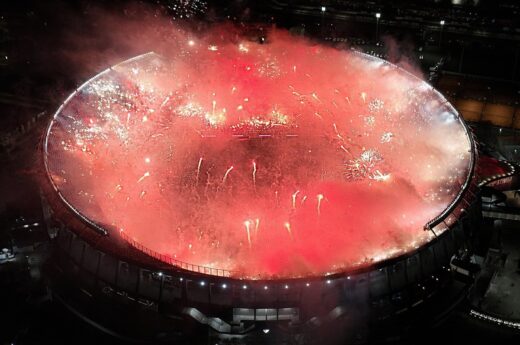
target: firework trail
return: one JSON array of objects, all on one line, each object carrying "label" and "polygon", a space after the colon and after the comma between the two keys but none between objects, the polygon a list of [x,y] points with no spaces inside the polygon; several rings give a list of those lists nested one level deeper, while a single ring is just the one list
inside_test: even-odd
[{"label": "firework trail", "polygon": [[253,186],[256,193],[256,178],[257,166],[255,161],[253,161],[252,164],[252,176]]},{"label": "firework trail", "polygon": [[296,207],[296,198],[300,191],[298,189],[296,192],[292,194],[291,199],[292,197],[292,209],[294,210]]},{"label": "firework trail", "polygon": [[144,173],[137,181],[137,183],[140,183],[141,182],[146,178],[150,176],[150,171],[149,173],[148,171]]},{"label": "firework trail", "polygon": [[250,228],[251,222],[248,220],[247,219],[244,223],[245,229],[247,234],[247,238],[249,247],[250,249],[252,245],[251,239]]},{"label": "firework trail", "polygon": [[324,197],[323,194],[318,194],[317,197],[317,210],[318,218],[321,214],[321,203]]},{"label": "firework trail", "polygon": [[198,184],[200,172],[201,167],[203,159],[204,158],[200,157],[198,162],[196,174],[196,183]]},{"label": "firework trail", "polygon": [[233,169],[234,167],[232,166],[228,168],[225,173],[222,180],[222,184],[226,184],[225,183],[229,174]]}]

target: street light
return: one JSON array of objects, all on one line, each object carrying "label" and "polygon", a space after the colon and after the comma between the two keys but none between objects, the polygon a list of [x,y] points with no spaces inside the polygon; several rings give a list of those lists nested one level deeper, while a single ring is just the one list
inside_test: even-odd
[{"label": "street light", "polygon": [[376,20],[376,42],[379,42],[379,20],[381,17],[381,12],[380,14],[379,12],[375,14]]},{"label": "street light", "polygon": [[440,48],[442,44],[442,40],[443,28],[445,24],[445,20],[440,20],[439,25],[440,23],[440,33],[439,46]]},{"label": "street light", "polygon": [[324,6],[322,6],[321,9],[322,12],[325,12],[326,11],[326,7]]}]

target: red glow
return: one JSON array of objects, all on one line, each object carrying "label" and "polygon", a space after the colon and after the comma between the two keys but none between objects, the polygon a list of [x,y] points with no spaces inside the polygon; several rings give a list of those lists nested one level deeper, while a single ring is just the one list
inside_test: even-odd
[{"label": "red glow", "polygon": [[444,209],[457,193],[468,172],[470,145],[465,131],[452,107],[427,84],[394,66],[360,54],[310,44],[281,32],[272,32],[266,45],[246,41],[234,42],[230,39],[178,39],[176,54],[162,58],[153,54],[119,65],[86,85],[57,116],[48,138],[48,166],[52,179],[68,201],[93,221],[114,226],[153,250],[193,264],[233,270],[236,276],[249,277],[298,276],[334,272],[373,263],[418,247],[431,238],[422,226]]}]

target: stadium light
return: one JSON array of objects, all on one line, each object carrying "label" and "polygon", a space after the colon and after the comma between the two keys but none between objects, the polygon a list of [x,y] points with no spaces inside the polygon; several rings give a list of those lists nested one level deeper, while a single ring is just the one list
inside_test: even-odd
[{"label": "stadium light", "polygon": [[440,31],[439,44],[439,48],[442,44],[443,28],[445,24],[445,20],[440,20],[439,25],[440,23]]},{"label": "stadium light", "polygon": [[381,13],[379,12],[378,11],[375,15],[376,19],[376,44],[379,40],[379,20],[381,16]]}]

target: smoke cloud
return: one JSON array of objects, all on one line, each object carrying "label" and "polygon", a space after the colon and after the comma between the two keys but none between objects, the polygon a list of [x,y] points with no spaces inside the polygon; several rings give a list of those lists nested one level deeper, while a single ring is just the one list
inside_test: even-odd
[{"label": "smoke cloud", "polygon": [[316,44],[282,30],[270,30],[264,45],[232,25],[192,26],[177,25],[161,14],[137,9],[122,16],[89,10],[91,39],[71,31],[65,39],[77,42],[67,53],[67,58],[87,71],[103,69],[99,66],[151,51],[155,52],[116,66],[90,81],[60,112],[48,137],[48,161],[51,178],[68,201],[93,221],[114,226],[151,249],[181,261],[234,271],[236,276],[259,277],[290,277],[338,271],[368,265],[417,247],[431,239],[422,227],[452,201],[469,170],[469,140],[453,109],[426,83],[397,67],[365,55]]}]

